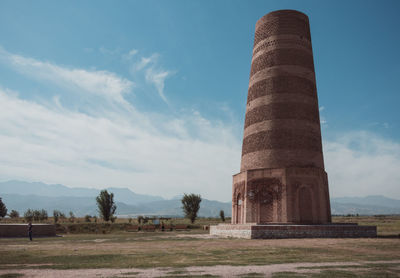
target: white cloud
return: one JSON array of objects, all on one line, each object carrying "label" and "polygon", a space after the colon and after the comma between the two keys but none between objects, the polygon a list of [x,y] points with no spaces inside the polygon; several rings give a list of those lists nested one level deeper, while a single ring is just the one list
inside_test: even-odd
[{"label": "white cloud", "polygon": [[328,141],[324,142],[324,151],[326,168],[329,178],[330,193],[332,197],[345,196],[384,195],[395,198],[400,198],[400,144],[384,138],[373,133],[362,131],[344,134],[333,141]]},{"label": "white cloud", "polygon": [[151,83],[155,86],[160,97],[167,103],[168,103],[167,99],[164,93],[164,89],[165,83],[166,78],[170,76],[172,72],[160,70],[156,70],[153,68],[148,68],[146,71],[145,77],[147,82]]},{"label": "white cloud", "polygon": [[154,53],[149,57],[141,57],[140,61],[139,62],[134,64],[134,68],[133,66],[134,71],[139,71],[143,69],[147,66],[152,64],[154,65],[158,59],[159,58],[159,54],[158,53]]},{"label": "white cloud", "polygon": [[158,66],[158,60],[160,56],[157,52],[148,57],[141,57],[140,62],[134,63],[131,70],[132,74],[136,74],[138,72],[143,70],[145,74],[145,78],[146,82],[154,86],[156,89],[160,97],[164,102],[168,104],[167,98],[164,93],[165,81],[167,78],[174,74],[174,72],[168,70],[164,70],[159,64]]},{"label": "white cloud", "polygon": [[53,183],[61,183],[72,186],[85,186],[101,188],[109,186],[121,186],[128,187],[137,192],[161,195],[169,197],[186,192],[195,192],[212,199],[230,200],[231,182],[231,175],[238,171],[240,160],[240,143],[229,128],[206,120],[198,112],[177,118],[166,115],[158,115],[159,121],[153,121],[149,115],[126,112],[97,115],[88,115],[61,107],[53,107],[21,99],[5,90],[0,90],[0,166],[0,176],[2,180],[15,179]]},{"label": "white cloud", "polygon": [[138,50],[136,49],[131,49],[128,53],[123,55],[122,58],[126,60],[131,60],[138,52]]},{"label": "white cloud", "polygon": [[121,103],[126,103],[122,95],[131,91],[133,83],[127,79],[120,77],[113,73],[106,71],[92,71],[81,69],[62,67],[52,63],[24,57],[19,55],[11,54],[0,47],[0,60],[9,65],[19,72],[29,77],[42,81],[50,82],[71,90],[72,91],[85,92],[105,97],[109,100]]}]

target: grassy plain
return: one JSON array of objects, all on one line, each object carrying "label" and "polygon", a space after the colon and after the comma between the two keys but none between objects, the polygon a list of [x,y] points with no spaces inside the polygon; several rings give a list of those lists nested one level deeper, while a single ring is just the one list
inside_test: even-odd
[{"label": "grassy plain", "polygon": [[[334,218],[334,222],[358,222],[362,224],[377,225],[380,237],[364,239],[307,239],[261,240],[231,239],[212,238],[208,235],[208,231],[197,229],[181,232],[134,232],[116,231],[108,233],[72,234],[64,234],[60,237],[48,238],[38,238],[31,242],[24,238],[0,239],[0,269],[14,271],[27,268],[52,269],[141,268],[161,268],[170,267],[174,269],[174,276],[186,275],[184,268],[195,266],[207,266],[226,265],[245,266],[250,265],[255,266],[296,263],[356,263],[351,267],[342,267],[336,266],[316,267],[319,271],[315,273],[315,267],[303,268],[302,273],[292,272],[284,272],[273,274],[277,277],[306,277],[301,275],[320,277],[359,277],[360,273],[367,277],[396,277],[400,270],[396,261],[400,261],[400,216],[388,217],[354,217]],[[244,277],[261,277],[256,272]]]}]

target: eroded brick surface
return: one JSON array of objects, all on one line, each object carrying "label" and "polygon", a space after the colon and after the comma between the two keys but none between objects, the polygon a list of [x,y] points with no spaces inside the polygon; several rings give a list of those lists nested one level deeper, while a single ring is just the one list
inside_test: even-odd
[{"label": "eroded brick surface", "polygon": [[[241,173],[234,176],[232,203],[232,224],[256,223],[261,224],[273,223],[300,224],[326,224],[331,222],[328,183],[327,176],[324,169],[318,104],[309,23],[307,16],[297,11],[283,10],[270,13],[261,18],[256,25],[255,37],[245,120],[245,130],[242,148]],[[263,233],[267,238],[271,232],[252,230],[252,234]],[[240,230],[239,234],[253,237],[247,231]]]}]

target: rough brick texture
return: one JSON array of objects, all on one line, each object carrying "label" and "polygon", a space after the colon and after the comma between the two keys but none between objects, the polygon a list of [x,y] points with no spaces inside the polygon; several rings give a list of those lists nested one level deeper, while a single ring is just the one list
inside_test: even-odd
[{"label": "rough brick texture", "polygon": [[376,226],[358,226],[357,224],[349,225],[338,224],[322,225],[263,225],[245,224],[239,225],[219,224],[221,225],[210,226],[210,234],[225,237],[231,237],[253,239],[273,239],[296,238],[359,238],[361,237],[372,238],[377,236]]},{"label": "rough brick texture", "polygon": [[283,93],[287,93],[296,94],[313,97],[316,95],[316,90],[315,83],[305,78],[294,76],[275,76],[260,81],[255,83],[249,88],[248,93],[247,103],[253,100],[263,96],[270,95],[274,95]]},{"label": "rough brick texture", "polygon": [[[233,182],[232,211],[232,224],[259,223],[326,224],[331,222],[331,218],[327,175],[324,170],[319,113],[309,24],[308,17],[302,13],[290,10],[283,10],[270,13],[261,18],[256,25],[252,64],[251,68],[244,128],[245,128],[242,149],[241,173],[234,176]],[[242,233],[248,234],[248,230]]]}]

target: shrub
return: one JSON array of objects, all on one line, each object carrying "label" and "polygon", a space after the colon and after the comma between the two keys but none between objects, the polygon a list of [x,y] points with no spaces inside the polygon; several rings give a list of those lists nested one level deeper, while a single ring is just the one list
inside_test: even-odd
[{"label": "shrub", "polygon": [[70,210],[69,215],[70,215],[69,220],[72,224],[73,223],[75,222],[75,216],[73,212],[71,211]]},{"label": "shrub", "polygon": [[59,210],[55,210],[54,209],[53,214],[54,223],[57,223],[60,218],[62,218],[63,215],[65,219],[65,215],[61,212]]},{"label": "shrub", "polygon": [[15,210],[11,210],[10,214],[9,215],[10,217],[14,219],[15,218],[19,218],[19,212]]},{"label": "shrub", "polygon": [[111,216],[110,219],[113,224],[117,218],[116,216]]},{"label": "shrub", "polygon": [[39,221],[47,220],[48,218],[48,214],[46,210],[43,209],[39,211]]},{"label": "shrub", "polygon": [[225,222],[225,219],[224,210],[220,210],[220,217],[223,222]]},{"label": "shrub", "polygon": [[38,210],[33,210],[33,220],[35,221],[39,221],[41,216],[41,212]]},{"label": "shrub", "polygon": [[28,210],[24,212],[24,217],[27,222],[32,222],[34,218],[34,211],[30,209],[28,209]]},{"label": "shrub", "polygon": [[7,215],[7,209],[5,204],[3,202],[1,197],[0,199],[0,217],[3,218]]},{"label": "shrub", "polygon": [[91,216],[89,215],[85,215],[84,220],[85,218],[85,222],[91,222]]}]

